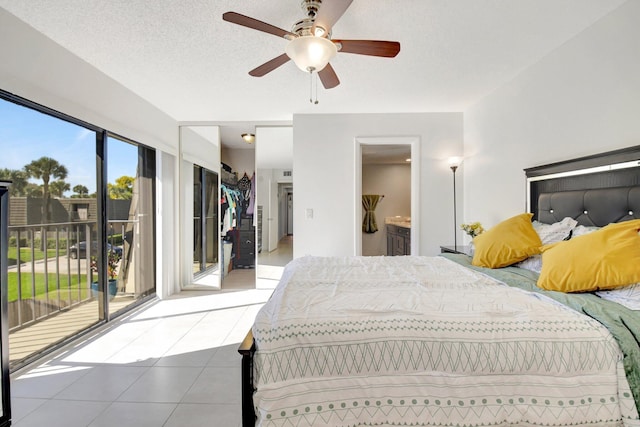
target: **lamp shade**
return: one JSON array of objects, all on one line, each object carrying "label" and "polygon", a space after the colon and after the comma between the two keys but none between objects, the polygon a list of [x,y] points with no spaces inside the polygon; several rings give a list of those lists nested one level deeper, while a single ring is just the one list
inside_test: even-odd
[{"label": "lamp shade", "polygon": [[302,36],[291,40],[285,48],[286,55],[304,72],[314,71],[318,72],[323,69],[328,63],[337,53],[337,48],[335,44],[326,38],[313,36]]},{"label": "lamp shade", "polygon": [[462,157],[450,157],[448,160],[449,165],[451,168],[455,168],[459,167],[462,162]]}]

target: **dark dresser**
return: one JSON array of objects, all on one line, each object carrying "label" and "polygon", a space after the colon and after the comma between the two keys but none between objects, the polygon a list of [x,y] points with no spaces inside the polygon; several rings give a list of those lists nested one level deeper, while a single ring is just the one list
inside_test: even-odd
[{"label": "dark dresser", "polygon": [[235,249],[234,268],[254,268],[256,256],[255,228],[253,225],[253,215],[243,215],[238,228],[238,236]]}]

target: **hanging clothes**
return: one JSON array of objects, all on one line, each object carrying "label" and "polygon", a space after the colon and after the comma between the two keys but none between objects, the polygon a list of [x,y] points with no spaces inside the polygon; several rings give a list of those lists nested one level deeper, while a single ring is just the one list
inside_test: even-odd
[{"label": "hanging clothes", "polygon": [[247,208],[246,212],[249,216],[254,214],[255,204],[255,171],[251,178],[250,182],[251,184],[249,198],[249,204]]},{"label": "hanging clothes", "polygon": [[239,181],[238,179],[238,189],[244,192],[250,190],[251,184],[250,180],[246,172],[245,172],[243,176]]},{"label": "hanging clothes", "polygon": [[245,172],[242,178],[238,182],[238,188],[241,193],[242,199],[242,207],[243,211],[247,211],[249,205],[251,189],[251,181],[248,176],[246,172]]},{"label": "hanging clothes", "polygon": [[378,229],[375,216],[375,209],[378,203],[384,196],[378,195],[362,195],[362,205],[365,210],[365,213],[362,225],[362,231],[366,233],[375,233]]},{"label": "hanging clothes", "polygon": [[240,191],[230,188],[223,184],[221,184],[221,211],[222,219],[221,234],[226,235],[228,231],[237,227],[242,210],[242,194]]}]

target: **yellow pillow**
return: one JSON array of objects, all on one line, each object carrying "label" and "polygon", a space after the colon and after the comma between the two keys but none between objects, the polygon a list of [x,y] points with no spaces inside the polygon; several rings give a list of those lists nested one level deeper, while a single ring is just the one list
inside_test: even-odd
[{"label": "yellow pillow", "polygon": [[500,223],[474,238],[473,242],[475,250],[472,262],[474,266],[493,268],[501,268],[523,260],[533,255],[539,254],[542,243],[532,224],[531,220],[533,213],[524,213],[508,219]]},{"label": "yellow pillow", "polygon": [[633,220],[609,225],[597,231],[551,245],[547,245],[542,248],[542,268],[537,284],[542,289],[566,292],[587,292],[618,287],[640,282],[640,237],[637,233],[640,229],[640,220]]}]

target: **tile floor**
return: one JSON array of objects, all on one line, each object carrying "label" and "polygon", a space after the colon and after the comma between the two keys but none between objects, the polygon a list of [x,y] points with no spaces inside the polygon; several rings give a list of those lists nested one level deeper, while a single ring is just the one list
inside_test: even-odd
[{"label": "tile floor", "polygon": [[254,285],[249,279],[255,276],[255,270],[231,271],[222,291],[185,291],[164,301],[155,301],[113,323],[92,337],[64,350],[45,361],[13,374],[11,382],[12,418],[14,427],[77,427],[84,426],[151,427],[196,426],[235,427],[241,425],[240,360],[237,347],[251,326],[257,312],[269,297],[273,289],[253,289]]},{"label": "tile floor", "polygon": [[[98,300],[94,300],[81,304],[69,310],[59,313],[44,320],[10,333],[9,338],[10,358],[11,362],[19,361],[41,350],[74,334],[98,321]],[[109,307],[112,313],[124,308],[135,300],[130,297],[118,297],[110,301]]]},{"label": "tile floor", "polygon": [[270,281],[277,280],[281,277],[286,264],[292,260],[293,256],[293,236],[289,235],[280,239],[276,249],[270,252],[263,250],[258,254],[256,267],[257,287],[270,287]]}]

